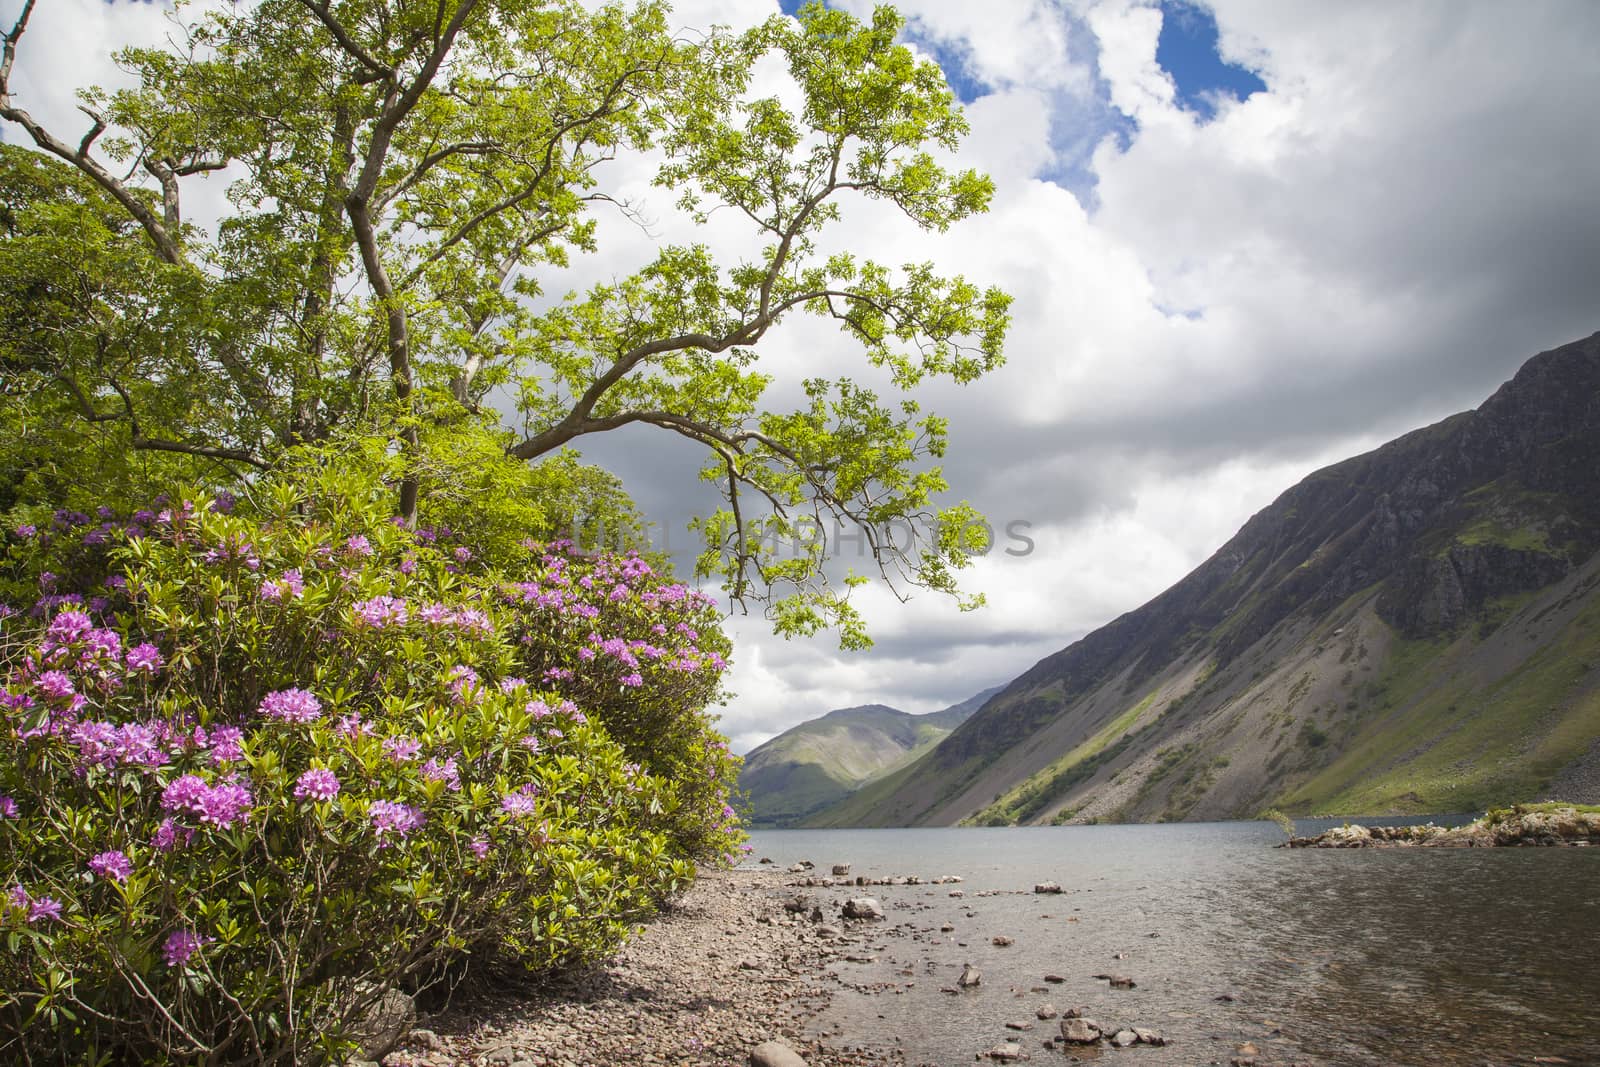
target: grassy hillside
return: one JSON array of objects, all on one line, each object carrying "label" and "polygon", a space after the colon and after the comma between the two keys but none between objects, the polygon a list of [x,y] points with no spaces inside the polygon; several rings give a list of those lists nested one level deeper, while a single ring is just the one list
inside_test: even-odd
[{"label": "grassy hillside", "polygon": [[1469,809],[1551,795],[1600,801],[1600,395],[1599,334],[1534,358],[1483,406],[1313,474],[1251,519],[1229,543],[1172,589],[1032,667],[928,753],[809,817],[815,826],[1247,818],[1270,806],[1305,814],[1395,814]]},{"label": "grassy hillside", "polygon": [[789,729],[746,755],[739,786],[748,796],[749,818],[753,825],[786,826],[845,798],[864,785],[885,776],[932,750],[948,733],[976,711],[995,690],[991,689],[943,710],[918,716],[879,704],[837,710]]}]

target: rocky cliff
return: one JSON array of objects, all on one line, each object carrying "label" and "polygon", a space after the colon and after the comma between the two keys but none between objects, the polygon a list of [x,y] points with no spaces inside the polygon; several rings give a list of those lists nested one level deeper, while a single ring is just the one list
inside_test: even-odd
[{"label": "rocky cliff", "polygon": [[1600,399],[1599,334],[1533,358],[1482,406],[1310,475],[1258,514],[1209,560],[1157,598],[1035,665],[925,756],[812,817],[820,825],[893,825],[1244,817],[1276,805],[1302,812],[1397,813],[1466,809],[1572,789],[1600,791]]}]

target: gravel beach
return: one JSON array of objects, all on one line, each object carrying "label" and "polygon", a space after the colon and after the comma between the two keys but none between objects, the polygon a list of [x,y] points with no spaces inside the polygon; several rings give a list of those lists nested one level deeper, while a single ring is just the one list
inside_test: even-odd
[{"label": "gravel beach", "polygon": [[[788,876],[773,870],[705,871],[686,895],[601,967],[564,977],[532,993],[475,998],[431,1018],[424,1017],[399,1046],[382,1059],[384,1067],[602,1067],[609,1065],[745,1065],[758,1046],[780,1041],[812,1067],[904,1063],[895,1051],[851,1049],[806,1038],[806,1024],[838,985],[826,967],[843,950],[832,943],[846,923],[835,915],[823,924],[785,910]],[[781,1058],[771,1060],[772,1067],[788,1067]]]}]

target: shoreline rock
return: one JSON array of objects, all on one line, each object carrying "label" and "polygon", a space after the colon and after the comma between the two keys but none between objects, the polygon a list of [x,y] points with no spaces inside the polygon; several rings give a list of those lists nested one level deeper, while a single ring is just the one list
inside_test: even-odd
[{"label": "shoreline rock", "polygon": [[1483,817],[1462,827],[1447,828],[1431,823],[1414,826],[1374,826],[1344,825],[1310,837],[1293,837],[1277,846],[1289,848],[1363,848],[1426,847],[1449,848],[1493,847],[1586,847],[1600,844],[1600,810],[1576,805],[1551,804],[1492,810]]}]

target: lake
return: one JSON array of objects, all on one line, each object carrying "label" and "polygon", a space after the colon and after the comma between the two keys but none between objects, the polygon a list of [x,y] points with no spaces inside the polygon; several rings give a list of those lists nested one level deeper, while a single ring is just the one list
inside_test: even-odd
[{"label": "lake", "polygon": [[[849,896],[873,894],[888,914],[847,951],[872,961],[834,965],[846,987],[814,1024],[833,1044],[900,1048],[910,1063],[966,1064],[1004,1039],[1020,1040],[1035,1062],[1069,1061],[1040,1046],[1058,1024],[1035,1019],[1039,1004],[1081,1008],[1101,1022],[1157,1028],[1173,1043],[1167,1047],[1075,1052],[1130,1065],[1228,1063],[1245,1040],[1259,1046],[1260,1064],[1372,1065],[1600,1064],[1600,848],[1293,850],[1272,848],[1284,835],[1269,822],[974,829],[759,831],[752,834],[752,860],[765,856],[784,866],[810,859],[821,877],[835,863],[851,863],[851,877],[960,875],[962,884],[800,890],[828,909]],[[969,961],[983,972],[983,985],[957,995],[946,992]],[[1127,974],[1137,988],[1113,991],[1096,973]],[[1317,833],[1339,821],[1299,820],[1298,833]],[[1061,884],[1060,896],[1031,893],[1042,880]],[[1008,1020],[1034,1024],[1022,1034],[1005,1029]],[[1005,948],[990,944],[1001,933],[1016,941]],[[1067,979],[1046,987],[1047,972]]]}]

